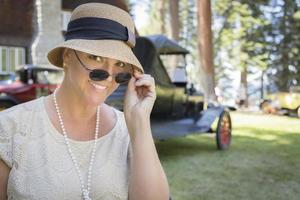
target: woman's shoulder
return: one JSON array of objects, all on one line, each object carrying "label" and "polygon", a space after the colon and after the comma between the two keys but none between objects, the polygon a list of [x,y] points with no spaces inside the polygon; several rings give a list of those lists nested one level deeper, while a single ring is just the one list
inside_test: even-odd
[{"label": "woman's shoulder", "polygon": [[125,116],[124,115],[123,111],[116,109],[118,108],[111,107],[114,112],[116,113],[117,119],[120,124],[122,127],[126,126]]},{"label": "woman's shoulder", "polygon": [[119,128],[118,129],[119,134],[123,133],[123,135],[127,136],[128,132],[126,123],[125,118],[123,111],[117,109],[117,108],[110,106],[106,104],[107,108],[111,110],[111,113],[116,115],[117,124],[115,125]]},{"label": "woman's shoulder", "polygon": [[41,97],[37,99],[36,99],[23,103],[19,104],[7,109],[0,112],[0,117],[5,116],[16,114],[20,112],[33,112],[39,110],[39,105],[43,99],[45,97]]},{"label": "woman's shoulder", "polygon": [[29,115],[30,117],[33,113],[38,111],[41,110],[41,107],[39,106],[42,100],[42,98],[40,98],[20,104],[17,105],[7,109],[0,112],[0,125],[7,125],[13,123],[19,123],[21,119],[22,120],[25,120],[30,118]]},{"label": "woman's shoulder", "polygon": [[106,113],[109,113],[109,117],[110,115],[113,119],[113,117],[111,116],[116,115],[117,119],[124,119],[124,113],[116,108],[105,103],[104,105],[106,110],[109,111]]},{"label": "woman's shoulder", "polygon": [[13,161],[13,152],[16,147],[16,144],[20,142],[21,143],[29,140],[24,140],[23,136],[25,136],[26,127],[30,127],[32,118],[34,112],[40,109],[39,102],[43,99],[37,99],[32,101],[31,101],[17,105],[5,110],[0,112],[0,159],[4,161],[11,169]]}]

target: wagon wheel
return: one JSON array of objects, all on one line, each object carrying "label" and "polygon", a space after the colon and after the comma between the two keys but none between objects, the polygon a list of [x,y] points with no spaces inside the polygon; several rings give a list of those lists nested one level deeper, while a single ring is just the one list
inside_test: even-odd
[{"label": "wagon wheel", "polygon": [[231,119],[230,115],[228,111],[223,111],[220,116],[218,122],[216,133],[216,138],[217,148],[220,150],[225,150],[229,148],[231,141],[231,132],[232,128]]}]

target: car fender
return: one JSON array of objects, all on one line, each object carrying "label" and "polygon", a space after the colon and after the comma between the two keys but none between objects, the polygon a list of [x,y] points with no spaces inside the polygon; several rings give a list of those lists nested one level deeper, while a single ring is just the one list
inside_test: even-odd
[{"label": "car fender", "polygon": [[0,101],[5,101],[12,102],[14,104],[19,104],[20,103],[17,99],[10,95],[5,93],[1,93],[0,96]]}]

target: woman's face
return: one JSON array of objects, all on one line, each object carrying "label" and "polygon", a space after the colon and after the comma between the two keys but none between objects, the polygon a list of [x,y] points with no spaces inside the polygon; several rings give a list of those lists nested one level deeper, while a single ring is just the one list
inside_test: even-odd
[{"label": "woman's face", "polygon": [[[89,78],[90,71],[86,70],[84,66],[91,70],[98,69],[105,70],[111,75],[115,75],[121,72],[127,72],[132,73],[132,67],[130,64],[117,60],[109,58],[97,56],[78,51],[74,52],[74,50],[66,49],[63,55],[63,59],[66,66],[64,82],[68,84],[76,94],[82,96],[80,97],[90,105],[96,106],[105,101],[107,97],[115,91],[119,85],[115,80],[114,76],[110,76],[106,79],[102,81],[94,81]],[[77,53],[78,59],[76,56]]]}]

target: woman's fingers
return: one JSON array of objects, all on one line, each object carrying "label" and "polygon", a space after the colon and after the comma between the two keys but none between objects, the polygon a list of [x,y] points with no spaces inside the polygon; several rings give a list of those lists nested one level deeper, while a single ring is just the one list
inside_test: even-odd
[{"label": "woman's fingers", "polygon": [[143,77],[142,77],[135,82],[135,86],[139,87],[143,86],[148,87],[150,91],[155,92],[155,82],[154,78],[149,75],[143,75]]},{"label": "woman's fingers", "polygon": [[155,83],[154,78],[150,76],[146,76],[136,81],[135,86],[136,84],[136,90],[139,97],[139,98],[143,98],[147,97],[156,98]]},{"label": "woman's fingers", "polygon": [[144,75],[139,75],[137,78],[136,84],[140,84],[145,82],[146,84],[146,82],[154,84],[154,82],[155,82],[153,77],[151,75],[147,74],[142,74]]},{"label": "woman's fingers", "polygon": [[139,71],[135,69],[134,70],[133,75],[135,78],[139,78],[143,76],[143,74]]},{"label": "woman's fingers", "polygon": [[135,82],[135,85],[138,86],[150,86],[154,84],[154,79],[150,78],[143,78],[145,79],[140,79]]},{"label": "woman's fingers", "polygon": [[132,77],[129,81],[127,86],[128,90],[133,91],[135,90],[135,86],[136,78],[134,77]]},{"label": "woman's fingers", "polygon": [[135,90],[136,93],[139,98],[148,96],[150,97],[154,97],[156,96],[155,91],[155,81],[153,77],[151,75],[147,74],[143,74],[139,71],[138,70],[134,70],[133,74],[133,78],[130,81],[128,85],[129,92]]}]

